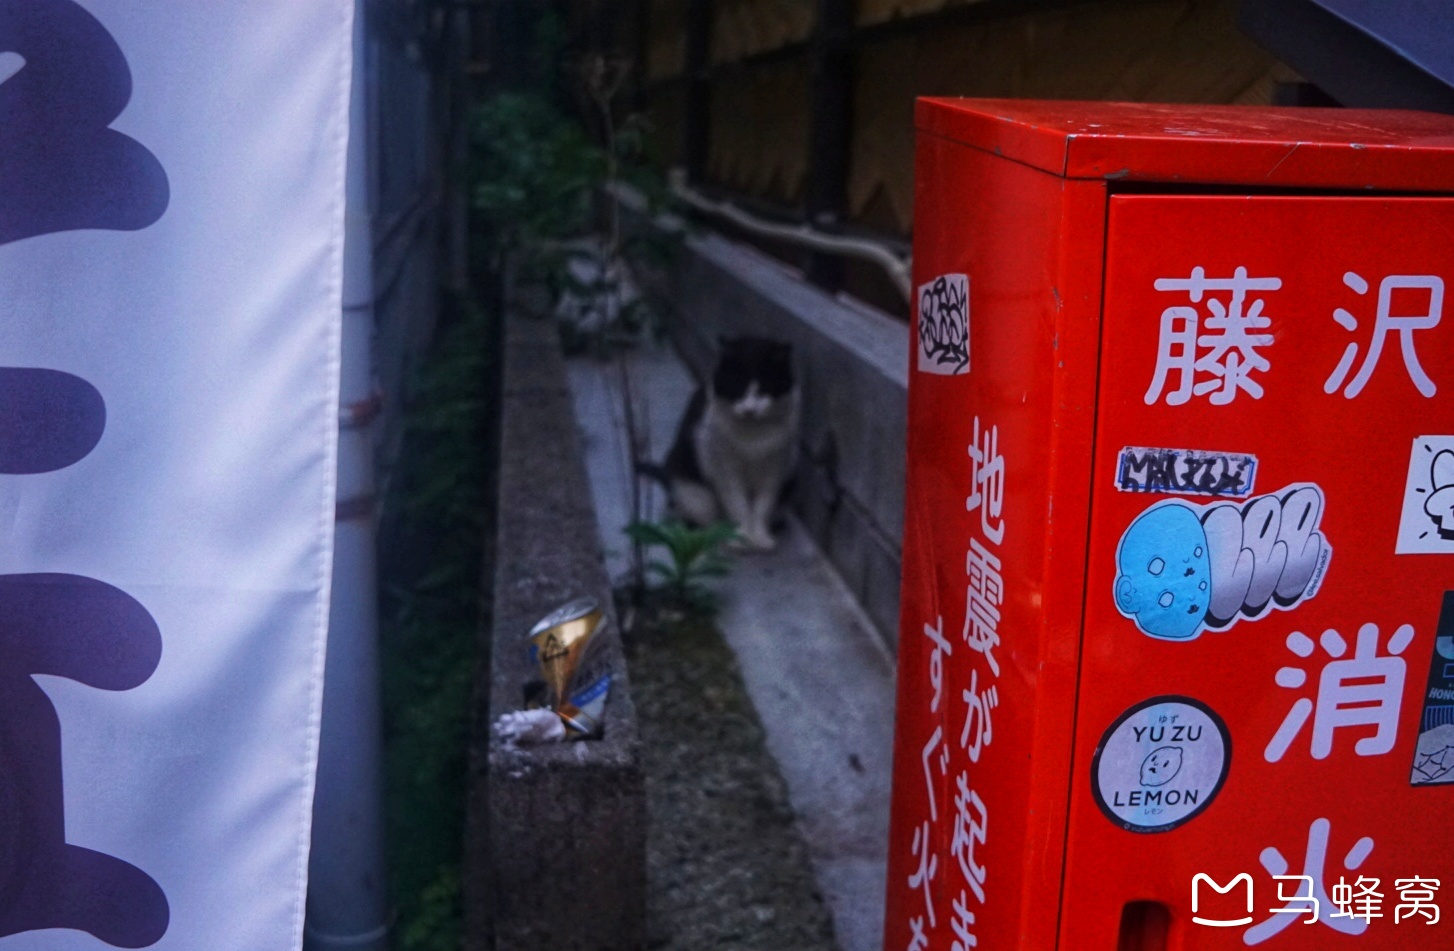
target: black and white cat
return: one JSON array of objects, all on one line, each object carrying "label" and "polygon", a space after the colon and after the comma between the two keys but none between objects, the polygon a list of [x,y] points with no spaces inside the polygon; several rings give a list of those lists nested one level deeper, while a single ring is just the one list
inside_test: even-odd
[{"label": "black and white cat", "polygon": [[720,354],[708,387],[699,387],[689,404],[663,466],[645,468],[666,483],[674,513],[690,523],[705,525],[726,517],[736,525],[746,547],[769,551],[775,544],[771,529],[775,509],[796,460],[801,397],[794,376],[791,346],[781,341],[747,336],[720,338]]}]

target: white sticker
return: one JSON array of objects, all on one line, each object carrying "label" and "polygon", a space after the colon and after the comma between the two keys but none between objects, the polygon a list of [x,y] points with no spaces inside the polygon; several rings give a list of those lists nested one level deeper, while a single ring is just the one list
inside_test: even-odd
[{"label": "white sticker", "polygon": [[969,329],[969,280],[966,274],[945,274],[920,286],[918,298],[919,302],[918,349],[917,369],[921,372],[942,375],[966,375],[970,368]]},{"label": "white sticker", "polygon": [[1124,532],[1116,553],[1118,572],[1112,592],[1118,610],[1148,636],[1168,640],[1191,640],[1207,629],[1223,631],[1241,619],[1258,620],[1275,610],[1290,611],[1317,594],[1333,550],[1320,530],[1325,501],[1321,488],[1311,483],[1294,483],[1276,492],[1239,502],[1229,500],[1197,505],[1179,500],[1164,500],[1147,508]]},{"label": "white sticker", "polygon": [[1158,833],[1176,828],[1207,808],[1223,786],[1230,766],[1232,744],[1223,720],[1202,703],[1188,697],[1164,696],[1146,700],[1123,713],[1103,736],[1092,761],[1092,790],[1098,806],[1113,823],[1133,833]]},{"label": "white sticker", "polygon": [[1454,553],[1454,436],[1419,436],[1413,443],[1396,545],[1396,554]]}]

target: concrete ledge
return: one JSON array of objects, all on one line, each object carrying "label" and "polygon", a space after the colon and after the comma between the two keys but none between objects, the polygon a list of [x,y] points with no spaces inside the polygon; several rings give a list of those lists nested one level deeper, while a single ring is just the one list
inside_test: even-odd
[{"label": "concrete ledge", "polygon": [[[504,323],[498,510],[491,612],[482,632],[481,653],[488,658],[488,688],[476,701],[472,747],[465,886],[467,948],[476,951],[634,951],[645,945],[645,794],[639,737],[565,371],[553,323],[511,316]],[[504,746],[488,732],[497,716],[521,707],[523,684],[537,675],[528,659],[525,636],[536,620],[564,602],[584,594],[598,599],[611,613],[608,648],[613,672],[603,739],[515,749]]]},{"label": "concrete ledge", "polygon": [[[802,444],[794,507],[866,611],[891,651],[897,640],[904,498],[909,332],[907,324],[866,307],[853,306],[818,290],[785,266],[754,250],[711,233],[687,238],[672,266],[643,276],[672,302],[670,331],[676,345],[700,379],[711,370],[718,335],[754,334],[792,341],[801,373],[804,401]],[[668,219],[650,220],[636,195],[618,191],[630,228],[681,227]]]}]

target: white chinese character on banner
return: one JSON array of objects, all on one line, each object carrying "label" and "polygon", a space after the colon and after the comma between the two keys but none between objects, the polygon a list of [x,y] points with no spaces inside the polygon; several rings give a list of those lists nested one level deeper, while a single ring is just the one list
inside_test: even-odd
[{"label": "white chinese character on banner", "polygon": [[1374,917],[1383,917],[1381,909],[1383,894],[1376,890],[1380,883],[1380,878],[1359,876],[1355,883],[1349,884],[1341,874],[1339,880],[1331,889],[1331,900],[1338,910],[1328,917],[1339,918],[1362,919],[1367,925]]},{"label": "white chinese character on banner", "polygon": [[915,829],[911,847],[911,855],[918,860],[918,868],[908,876],[908,887],[922,889],[924,895],[926,912],[931,930],[937,925],[932,898],[931,885],[938,868],[938,855],[932,855],[931,829],[929,821],[924,821],[920,827]]},{"label": "white chinese character on banner", "polygon": [[987,822],[987,812],[984,804],[977,792],[969,788],[966,773],[960,772],[956,779],[957,792],[955,796],[956,812],[952,829],[951,850],[968,885],[982,905],[985,900],[986,867],[975,860],[974,852],[976,843],[982,846],[986,842]]},{"label": "white chinese character on banner", "polygon": [[[1415,347],[1414,331],[1431,329],[1441,322],[1444,288],[1442,278],[1428,275],[1393,275],[1381,279],[1372,338],[1361,366],[1343,391],[1345,398],[1354,398],[1363,390],[1377,366],[1388,335],[1397,330],[1403,361],[1408,375],[1420,393],[1426,398],[1435,396],[1436,386],[1421,367]],[[1358,342],[1349,342],[1339,362],[1324,385],[1325,393],[1332,394],[1342,387],[1359,351]],[[1398,290],[1417,291],[1427,306],[1417,307],[1413,314],[1394,314],[1393,294]],[[1344,274],[1343,283],[1360,295],[1368,294],[1369,284],[1362,276],[1350,271]],[[1347,310],[1338,307],[1332,315],[1340,326],[1351,332],[1358,329],[1357,319]]]},{"label": "white chinese character on banner", "polygon": [[978,689],[978,670],[971,670],[971,683],[968,689],[962,691],[962,697],[967,705],[964,724],[960,739],[961,748],[966,749],[972,762],[978,762],[982,747],[992,742],[991,712],[998,704],[997,686],[991,684],[982,694]]},{"label": "white chinese character on banner", "polygon": [[952,647],[943,634],[943,619],[940,615],[933,626],[926,623],[923,627],[923,632],[933,645],[929,660],[930,683],[932,690],[930,708],[931,712],[937,712],[942,698],[943,674],[943,658],[952,654]]},{"label": "white chinese character on banner", "polygon": [[1199,309],[1185,305],[1168,307],[1162,312],[1155,375],[1143,401],[1149,406],[1160,400],[1170,375],[1177,374],[1176,387],[1165,395],[1167,405],[1182,405],[1192,397],[1210,394],[1210,402],[1219,406],[1233,401],[1241,389],[1254,398],[1263,396],[1263,389],[1251,373],[1270,370],[1270,362],[1257,351],[1273,343],[1273,335],[1259,332],[1271,326],[1270,318],[1263,315],[1263,300],[1259,297],[1248,300],[1249,291],[1273,291],[1282,287],[1280,278],[1250,278],[1245,267],[1237,267],[1232,278],[1207,278],[1203,267],[1196,266],[1187,279],[1158,278],[1153,286],[1159,291],[1187,291],[1192,304],[1201,303],[1207,292],[1227,292],[1229,298],[1207,297],[1206,307],[1210,314],[1203,322]]},{"label": "white chinese character on banner", "polygon": [[[943,726],[937,727],[922,751],[922,759],[923,769],[926,780],[926,789],[930,810],[931,820],[937,822],[937,805],[931,768],[931,758],[936,748],[940,746],[943,735]],[[947,746],[940,751],[940,775],[947,775],[947,767],[949,752]]]},{"label": "white chinese character on banner", "polygon": [[966,558],[966,572],[969,578],[967,593],[963,638],[970,648],[984,655],[993,675],[998,678],[1000,668],[993,651],[999,644],[998,625],[1003,594],[1000,559],[986,550],[976,538],[971,538]]},{"label": "white chinese character on banner", "polygon": [[[1407,666],[1401,655],[1415,636],[1411,625],[1400,626],[1389,639],[1385,656],[1378,653],[1379,633],[1376,624],[1368,623],[1360,628],[1353,658],[1343,659],[1349,646],[1336,630],[1326,630],[1319,641],[1330,658],[1319,675],[1316,703],[1305,697],[1298,698],[1263,752],[1268,763],[1280,761],[1309,718],[1313,719],[1311,754],[1316,759],[1326,759],[1332,751],[1335,731],[1344,727],[1375,727],[1374,735],[1361,737],[1353,746],[1358,756],[1378,756],[1389,752],[1395,745]],[[1279,669],[1274,679],[1279,686],[1298,690],[1307,682],[1307,672],[1299,667],[1288,666]],[[1315,652],[1312,639],[1298,631],[1287,636],[1288,649],[1306,659]]]},{"label": "white chinese character on banner", "polygon": [[977,938],[970,929],[974,926],[976,918],[973,912],[968,909],[966,894],[961,888],[960,894],[952,901],[953,917],[949,920],[954,937],[951,946],[951,951],[967,951],[978,946]]},{"label": "white chinese character on banner", "polygon": [[1396,879],[1395,886],[1399,892],[1399,903],[1395,909],[1395,925],[1405,918],[1420,916],[1428,919],[1424,924],[1431,925],[1438,923],[1440,916],[1440,910],[1434,899],[1434,893],[1440,885],[1439,879],[1428,879],[1417,877],[1407,879]]},{"label": "white chinese character on banner", "polygon": [[911,932],[910,939],[906,951],[927,951],[929,944],[928,938],[924,930],[925,923],[923,916],[915,916],[908,919]]},{"label": "white chinese character on banner", "polygon": [[972,441],[967,450],[971,460],[970,481],[970,495],[966,497],[966,511],[980,510],[982,530],[991,543],[998,545],[1003,541],[1004,525],[1001,515],[1004,493],[1005,460],[998,450],[998,426],[992,426],[982,433],[979,417],[973,419]]},{"label": "white chinese character on banner", "polygon": [[[1317,818],[1310,826],[1302,871],[1298,876],[1288,876],[1289,862],[1277,847],[1264,848],[1260,855],[1260,862],[1266,871],[1275,878],[1290,880],[1300,878],[1301,884],[1292,901],[1302,902],[1304,906],[1293,908],[1290,904],[1274,912],[1270,917],[1249,927],[1243,934],[1243,944],[1250,946],[1258,945],[1277,935],[1298,920],[1297,916],[1306,913],[1309,901],[1316,907],[1334,905],[1323,884],[1331,822],[1325,818]],[[1369,837],[1363,837],[1356,842],[1343,859],[1343,870],[1355,871],[1362,865],[1374,848],[1374,841]],[[1320,921],[1325,926],[1346,935],[1361,935],[1367,928],[1368,922],[1355,918],[1334,918],[1325,915]]]}]

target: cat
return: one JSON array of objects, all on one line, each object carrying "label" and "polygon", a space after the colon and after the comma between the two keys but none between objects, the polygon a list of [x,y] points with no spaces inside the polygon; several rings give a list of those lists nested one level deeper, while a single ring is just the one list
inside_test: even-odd
[{"label": "cat", "polygon": [[725,517],[738,528],[741,546],[765,552],[776,546],[772,531],[774,512],[788,482],[796,459],[801,397],[795,380],[791,344],[755,336],[719,337],[720,353],[708,386],[699,387],[688,404],[674,442],[662,466],[643,466],[644,473],[655,476],[666,485],[673,514],[694,525],[708,525]]}]

